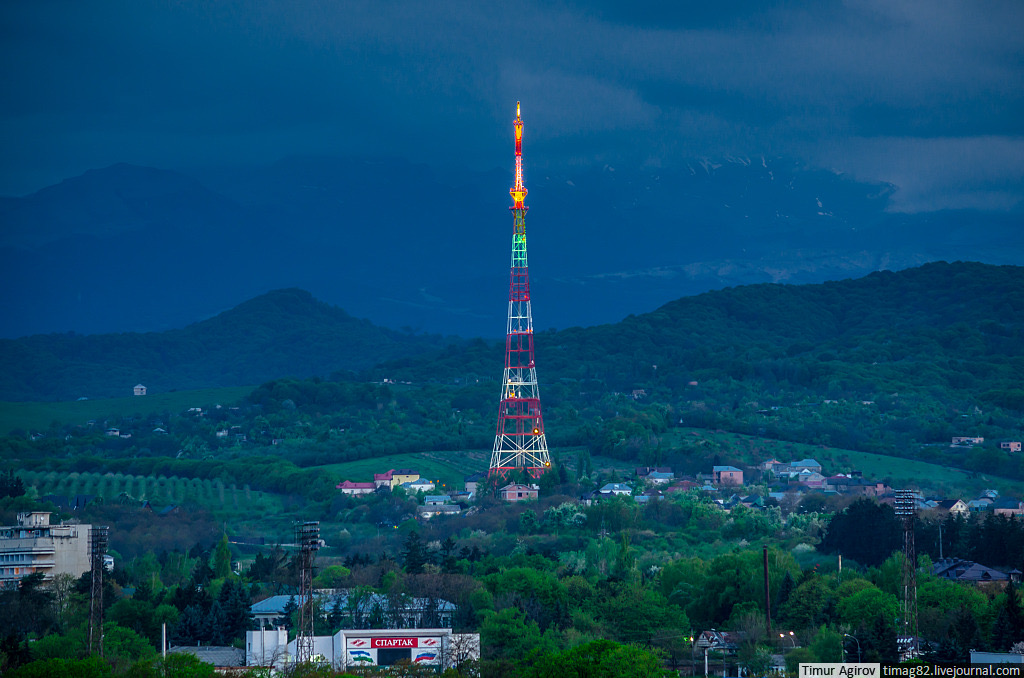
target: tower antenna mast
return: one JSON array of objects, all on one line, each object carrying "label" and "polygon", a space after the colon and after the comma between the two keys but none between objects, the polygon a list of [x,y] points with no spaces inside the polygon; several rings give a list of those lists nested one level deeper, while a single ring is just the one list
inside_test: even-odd
[{"label": "tower antenna mast", "polygon": [[496,434],[488,475],[505,477],[512,470],[523,470],[535,479],[552,467],[543,424],[535,364],[533,327],[527,258],[525,215],[528,209],[523,203],[527,194],[523,179],[522,162],[522,146],[523,124],[520,114],[520,103],[518,102],[514,123],[515,139],[515,185],[509,190],[512,200],[513,226],[505,362]]}]

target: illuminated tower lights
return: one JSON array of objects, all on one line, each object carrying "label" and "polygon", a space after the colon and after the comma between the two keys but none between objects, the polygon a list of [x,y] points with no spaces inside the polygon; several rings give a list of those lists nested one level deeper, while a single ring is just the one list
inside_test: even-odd
[{"label": "illuminated tower lights", "polygon": [[528,270],[525,214],[529,208],[523,204],[528,190],[524,187],[522,167],[522,139],[523,125],[520,113],[519,102],[514,123],[515,139],[515,185],[509,190],[512,200],[513,226],[505,362],[496,434],[488,475],[506,476],[510,471],[522,469],[534,477],[538,477],[551,467],[551,463],[544,430],[534,358],[534,341]]}]

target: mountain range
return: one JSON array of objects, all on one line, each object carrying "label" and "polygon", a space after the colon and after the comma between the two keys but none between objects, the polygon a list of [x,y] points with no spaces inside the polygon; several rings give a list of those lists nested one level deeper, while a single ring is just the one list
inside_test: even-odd
[{"label": "mountain range", "polygon": [[[505,326],[511,223],[506,209],[509,171],[440,171],[400,160],[297,157],[255,169],[185,173],[122,164],[93,170],[27,196],[0,198],[0,337],[56,332],[98,333],[169,330],[208,318],[269,290],[299,287],[357,317],[408,332],[500,338]],[[734,158],[723,161],[695,160],[676,169],[589,168],[570,175],[527,174],[531,285],[536,328],[585,326],[618,321],[629,314],[647,312],[680,297],[729,286],[765,282],[807,283],[860,276],[879,269],[897,270],[944,258],[1014,265],[1024,261],[1023,215],[1015,213],[952,211],[910,214],[889,211],[894,185],[858,181],[837,172],[805,167],[782,159]]]}]

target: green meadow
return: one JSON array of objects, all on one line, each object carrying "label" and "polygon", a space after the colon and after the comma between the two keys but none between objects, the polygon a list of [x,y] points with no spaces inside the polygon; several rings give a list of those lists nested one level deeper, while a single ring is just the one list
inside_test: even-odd
[{"label": "green meadow", "polygon": [[166,412],[180,412],[193,407],[209,407],[217,404],[226,405],[234,404],[250,394],[254,386],[236,387],[169,392],[121,398],[56,402],[0,402],[0,436],[15,430],[32,431],[44,431],[56,422],[59,426],[82,424],[90,420],[97,420],[109,417],[144,415]]}]

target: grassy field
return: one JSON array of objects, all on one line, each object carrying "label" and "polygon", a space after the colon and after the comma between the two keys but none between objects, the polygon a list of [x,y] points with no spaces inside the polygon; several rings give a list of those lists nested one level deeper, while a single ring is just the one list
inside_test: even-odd
[{"label": "grassy field", "polygon": [[461,489],[464,485],[464,476],[479,472],[487,472],[490,451],[472,450],[470,451],[436,451],[394,455],[313,467],[328,470],[354,482],[369,482],[373,480],[373,475],[392,469],[408,468],[416,471],[424,478],[442,483],[438,489]]},{"label": "grassy field", "polygon": [[862,471],[865,478],[883,480],[893,488],[918,488],[928,493],[971,498],[983,489],[996,488],[1003,495],[1024,496],[1024,482],[930,463],[864,452],[767,439],[720,431],[686,428],[673,429],[674,440],[720,446],[723,463],[730,458],[751,465],[773,458],[783,461],[794,461],[806,458],[813,458],[822,464],[824,474],[828,475],[856,470]]},{"label": "grassy field", "polygon": [[62,402],[0,402],[0,434],[6,434],[16,429],[31,431],[46,430],[54,421],[63,424],[80,424],[91,420],[114,416],[148,415],[167,411],[177,413],[192,407],[206,407],[218,404],[232,404],[249,395],[254,386],[169,392],[136,397]]},{"label": "grassy field", "polygon": [[251,490],[248,486],[239,488],[232,484],[227,485],[220,480],[156,476],[138,476],[116,473],[70,473],[22,471],[19,475],[28,487],[34,488],[38,496],[53,494],[65,496],[86,495],[102,497],[106,502],[150,500],[158,509],[170,504],[195,504],[222,516],[280,512],[282,505],[280,498],[273,494]]}]

